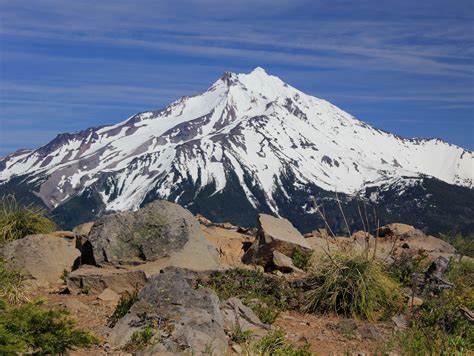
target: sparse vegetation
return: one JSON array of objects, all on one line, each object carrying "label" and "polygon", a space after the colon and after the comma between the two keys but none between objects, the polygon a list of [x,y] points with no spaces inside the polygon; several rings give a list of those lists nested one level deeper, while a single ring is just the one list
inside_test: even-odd
[{"label": "sparse vegetation", "polygon": [[332,254],[323,258],[310,274],[308,281],[309,289],[306,293],[305,310],[313,312],[332,312],[346,316],[371,320],[376,320],[393,314],[401,308],[402,300],[398,284],[389,278],[382,270],[378,262],[373,259],[360,255]]},{"label": "sparse vegetation", "polygon": [[42,209],[34,205],[22,206],[18,203],[13,195],[8,195],[0,198],[0,244],[19,239],[31,234],[48,233],[54,231],[56,226],[52,221],[45,216],[45,211]]},{"label": "sparse vegetation", "polygon": [[7,355],[21,353],[46,354],[65,354],[68,350],[72,350],[80,347],[89,347],[98,343],[98,339],[87,331],[76,328],[75,323],[69,316],[68,310],[62,309],[58,309],[48,310],[42,307],[43,301],[38,301],[26,303],[16,307],[10,306],[4,301],[0,299],[0,354]]},{"label": "sparse vegetation", "polygon": [[298,347],[293,345],[287,341],[284,331],[280,329],[277,329],[271,333],[270,333],[251,346],[251,351],[249,354],[264,356],[311,356],[312,354],[309,350],[309,345],[307,344],[301,347]]},{"label": "sparse vegetation", "polygon": [[387,270],[391,277],[400,283],[405,286],[410,286],[412,282],[412,278],[415,273],[420,273],[425,271],[428,267],[430,263],[430,260],[428,255],[425,251],[419,250],[416,254],[412,254],[408,252],[403,252],[398,256],[394,256],[394,261],[388,266]]},{"label": "sparse vegetation", "polygon": [[464,237],[460,234],[441,234],[440,237],[444,240],[452,245],[461,256],[468,256],[474,259],[474,235]]},{"label": "sparse vegetation", "polygon": [[231,340],[236,343],[241,344],[246,342],[249,341],[252,335],[252,331],[250,330],[243,330],[239,323],[235,324],[232,330],[231,336]]},{"label": "sparse vegetation", "polygon": [[0,298],[4,298],[9,304],[19,304],[28,301],[28,297],[23,284],[23,276],[19,272],[10,270],[6,268],[4,261],[0,257]]},{"label": "sparse vegetation", "polygon": [[159,332],[154,328],[150,325],[146,325],[145,327],[139,330],[134,332],[131,336],[130,340],[125,347],[125,351],[134,352],[142,350],[149,346],[160,342]]},{"label": "sparse vegetation", "polygon": [[294,253],[293,252],[292,261],[294,266],[305,271],[310,267],[312,258],[312,252],[306,252],[299,249],[296,249]]},{"label": "sparse vegetation", "polygon": [[127,293],[121,296],[119,301],[114,312],[110,317],[108,321],[110,327],[114,327],[117,322],[124,316],[126,315],[132,306],[138,299],[138,291],[135,291],[131,293]]},{"label": "sparse vegetation", "polygon": [[409,329],[399,334],[393,339],[384,343],[383,348],[387,353],[394,350],[404,355],[458,355],[471,354],[474,350],[474,329],[472,325],[472,310],[474,310],[474,297],[472,290],[474,283],[474,262],[467,260],[457,261],[452,257],[446,275],[447,279],[455,285],[453,289],[445,290],[439,295],[425,296],[423,304],[415,309],[412,315]]},{"label": "sparse vegetation", "polygon": [[88,287],[84,287],[80,288],[80,294],[87,295],[91,294],[90,293],[90,288]]},{"label": "sparse vegetation", "polygon": [[215,290],[221,300],[225,300],[231,297],[238,297],[257,314],[262,322],[272,324],[282,310],[293,309],[297,308],[299,304],[299,295],[298,291],[290,286],[285,280],[256,271],[241,269],[233,269],[225,271],[216,271],[212,273],[208,279],[198,281],[198,286],[208,287]]}]

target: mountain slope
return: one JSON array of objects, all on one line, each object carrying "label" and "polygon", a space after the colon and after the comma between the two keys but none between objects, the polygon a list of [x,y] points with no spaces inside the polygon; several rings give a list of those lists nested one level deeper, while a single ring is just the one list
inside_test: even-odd
[{"label": "mountain slope", "polygon": [[[145,202],[158,198],[172,200],[198,211],[236,222],[249,224],[256,211],[264,211],[283,216],[291,215],[290,209],[302,210],[299,215],[314,216],[314,211],[304,202],[294,207],[296,196],[331,196],[330,191],[362,196],[370,189],[373,202],[378,190],[387,186],[409,187],[417,180],[426,176],[435,178],[450,185],[465,187],[467,194],[472,193],[473,177],[473,153],[459,147],[437,140],[407,140],[367,125],[326,101],[307,95],[259,68],[248,74],[226,73],[205,92],[196,96],[182,98],[162,110],[140,113],[116,125],[88,129],[74,134],[62,134],[46,145],[34,151],[21,151],[0,160],[0,187],[16,190],[25,186],[51,210],[64,211],[69,205],[76,206],[78,200],[94,196],[92,207],[96,215],[108,211],[135,209]],[[21,183],[10,184],[13,179]]]}]

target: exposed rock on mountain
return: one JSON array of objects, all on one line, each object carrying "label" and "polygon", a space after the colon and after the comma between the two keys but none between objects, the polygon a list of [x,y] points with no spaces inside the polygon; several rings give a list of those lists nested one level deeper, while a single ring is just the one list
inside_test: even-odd
[{"label": "exposed rock on mountain", "polygon": [[80,254],[79,250],[75,248],[75,243],[74,239],[64,238],[46,234],[39,235],[30,235],[18,240],[13,241],[6,244],[0,248],[0,255],[6,262],[9,267],[20,272],[29,282],[38,285],[47,285],[50,283],[57,283],[65,272],[71,271]]},{"label": "exposed rock on mountain", "polygon": [[165,201],[155,201],[134,212],[129,211],[105,216],[95,222],[88,236],[88,240],[84,246],[82,256],[82,262],[99,265],[131,265],[154,261],[167,258],[175,261],[178,265],[198,269],[211,269],[217,267],[216,254],[213,248],[208,245],[203,235],[198,222],[189,211],[176,204]]},{"label": "exposed rock on mountain", "polygon": [[[275,260],[275,252],[278,252],[285,256],[291,257],[297,249],[303,252],[311,252],[311,247],[305,239],[293,226],[288,220],[276,218],[272,216],[264,214],[259,214],[257,238],[253,245],[247,250],[242,260],[246,263],[252,263],[262,265],[268,268]],[[283,267],[284,262],[282,258],[277,254],[277,260],[281,262],[279,267],[292,268],[287,262]]]},{"label": "exposed rock on mountain", "polygon": [[198,355],[205,354],[207,348],[211,345],[214,353],[221,355],[227,351],[228,342],[224,329],[224,322],[217,295],[209,289],[203,288],[196,289],[194,285],[197,277],[195,273],[181,269],[172,267],[165,269],[163,273],[152,277],[140,292],[138,300],[132,307],[128,314],[117,323],[109,337],[109,341],[112,346],[123,346],[128,342],[133,333],[144,328],[148,325],[156,325],[162,341],[143,352],[153,354],[166,350],[182,351],[186,350]]}]

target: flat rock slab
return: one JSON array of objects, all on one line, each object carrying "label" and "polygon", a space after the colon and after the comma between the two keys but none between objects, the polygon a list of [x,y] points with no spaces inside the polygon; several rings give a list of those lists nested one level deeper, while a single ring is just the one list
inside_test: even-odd
[{"label": "flat rock slab", "polygon": [[145,284],[147,279],[145,274],[146,273],[140,270],[131,270],[111,268],[99,268],[91,266],[83,266],[69,274],[66,281],[69,291],[74,294],[84,293],[97,294],[101,294],[107,289],[119,294],[130,292],[141,289]]},{"label": "flat rock slab", "polygon": [[255,242],[243,257],[243,262],[248,263],[253,263],[266,266],[271,265],[273,258],[273,251],[277,251],[291,258],[294,253],[298,249],[303,252],[308,252],[312,250],[311,246],[301,233],[286,219],[277,218],[270,215],[260,214],[258,221],[258,227],[257,238]]},{"label": "flat rock slab", "polygon": [[118,321],[108,338],[108,342],[114,347],[126,345],[134,332],[141,330],[147,326],[152,326],[154,331],[161,336],[161,342],[143,351],[147,354],[154,354],[165,349],[175,351],[187,351],[191,354],[202,355],[211,346],[215,355],[224,355],[227,349],[228,341],[224,331],[224,323],[222,314],[219,307],[219,299],[214,292],[206,288],[196,288],[197,273],[191,271],[174,267],[168,267],[160,274],[151,277],[144,288],[139,293],[138,300],[124,317]]},{"label": "flat rock slab", "polygon": [[[82,251],[82,263],[101,266],[108,265],[134,265],[166,258],[172,259],[174,265],[179,264],[186,265],[185,259],[192,259],[192,254],[196,255],[196,267],[211,268],[217,266],[216,256],[212,256],[211,250],[202,233],[198,222],[189,211],[176,204],[162,200],[153,202],[134,212],[130,211],[105,216],[97,220],[92,227],[87,241],[84,245]],[[186,249],[190,244],[193,249],[180,259],[172,258]]]},{"label": "flat rock slab", "polygon": [[50,283],[57,283],[61,278],[65,270],[70,271],[78,258],[80,257],[80,252],[75,246],[75,240],[46,234],[40,234],[38,235],[30,235],[18,240],[10,242],[3,246],[0,252],[0,256],[3,256],[9,268],[20,271],[27,280],[31,280],[40,285],[46,285]]},{"label": "flat rock slab", "polygon": [[268,331],[271,327],[261,322],[257,315],[248,307],[244,305],[240,299],[233,297],[227,300],[223,303],[221,308],[224,320],[225,331],[230,335],[237,328],[243,331],[251,331],[254,336],[262,337],[266,335]]}]

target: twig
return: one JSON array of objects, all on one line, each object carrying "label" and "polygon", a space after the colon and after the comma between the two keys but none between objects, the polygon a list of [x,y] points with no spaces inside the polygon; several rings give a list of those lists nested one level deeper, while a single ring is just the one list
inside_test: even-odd
[{"label": "twig", "polygon": [[348,230],[349,238],[352,235],[344,212],[342,208],[342,206],[340,200],[339,201],[337,190],[335,190],[336,200],[337,202],[342,215],[346,226],[347,232]]}]

